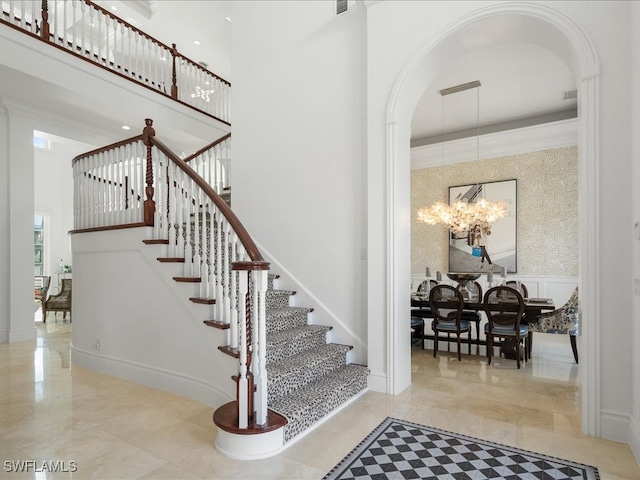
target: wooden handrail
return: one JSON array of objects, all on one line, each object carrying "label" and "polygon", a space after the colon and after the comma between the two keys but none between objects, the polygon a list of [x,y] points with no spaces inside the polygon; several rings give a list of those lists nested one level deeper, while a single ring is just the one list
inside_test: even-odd
[{"label": "wooden handrail", "polygon": [[231,137],[231,133],[229,133],[207,145],[203,147],[191,155],[182,160],[187,163],[200,155],[210,149],[213,148],[224,141]]},{"label": "wooden handrail", "polygon": [[134,143],[143,139],[143,135],[141,134],[130,138],[116,142],[112,144],[81,154],[77,156],[72,159],[72,164],[79,160],[88,156],[94,155],[106,152],[110,150],[118,148],[125,145]]},{"label": "wooden handrail", "polygon": [[196,174],[190,166],[176,155],[163,143],[155,137],[150,137],[150,142],[155,146],[169,158],[192,179],[213,202],[227,220],[232,228],[237,234],[249,257],[253,261],[260,262],[264,261],[262,255],[244,226],[226,203],[203,178]]},{"label": "wooden handrail", "polygon": [[[165,50],[172,55],[174,63],[174,70],[172,76],[172,85],[165,85],[155,81],[144,72],[138,73],[130,72],[125,65],[116,64],[104,56],[87,49],[67,40],[66,36],[60,36],[58,32],[52,32],[49,21],[50,14],[48,0],[42,0],[41,19],[40,25],[38,25],[38,19],[34,18],[33,22],[36,27],[36,34],[15,24],[5,18],[10,16],[5,12],[0,10],[0,23],[12,28],[75,56],[123,78],[168,97],[181,104],[204,114],[227,125],[231,125],[229,119],[221,118],[209,112],[178,98],[178,86],[176,82],[175,59],[180,58],[191,66],[216,80],[230,87],[231,83],[183,54],[179,53],[175,43],[170,47],[152,36],[144,32],[111,12],[89,0],[79,0],[86,5],[137,35]],[[32,23],[24,21],[24,25],[32,28]],[[20,16],[16,15],[12,18],[20,20]],[[127,75],[120,72],[126,72],[131,75]]]}]

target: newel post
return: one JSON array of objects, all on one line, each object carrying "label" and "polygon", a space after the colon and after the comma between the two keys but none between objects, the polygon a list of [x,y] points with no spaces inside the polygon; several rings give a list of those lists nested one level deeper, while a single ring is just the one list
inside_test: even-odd
[{"label": "newel post", "polygon": [[48,0],[42,0],[42,11],[41,32],[41,36],[44,40],[49,41],[50,29],[48,18]]},{"label": "newel post", "polygon": [[268,408],[267,401],[267,389],[268,379],[266,365],[266,297],[269,263],[264,261],[240,261],[232,263],[232,270],[240,272],[238,289],[239,293],[238,332],[239,368],[237,391],[238,418],[239,428],[246,428],[249,423],[260,425],[266,424]]},{"label": "newel post", "polygon": [[171,50],[173,63],[172,66],[172,75],[171,98],[178,100],[178,96],[177,75],[176,64],[178,52],[175,43],[174,43]]},{"label": "newel post", "polygon": [[152,147],[151,138],[155,136],[155,131],[152,126],[153,124],[153,119],[145,119],[145,123],[146,125],[143,131],[143,142],[146,147],[146,189],[145,187],[146,198],[144,201],[144,222],[146,226],[154,226],[155,205],[154,196],[154,183],[152,151]]}]

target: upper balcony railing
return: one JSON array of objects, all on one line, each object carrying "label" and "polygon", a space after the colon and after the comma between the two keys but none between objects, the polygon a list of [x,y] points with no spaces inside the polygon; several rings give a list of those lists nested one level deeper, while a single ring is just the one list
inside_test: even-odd
[{"label": "upper balcony railing", "polygon": [[231,125],[230,108],[231,84],[202,66],[179,53],[175,44],[170,47],[138,29],[110,12],[88,0],[60,0],[52,1],[2,0],[0,22],[19,30],[134,82],[202,112],[226,124]]}]

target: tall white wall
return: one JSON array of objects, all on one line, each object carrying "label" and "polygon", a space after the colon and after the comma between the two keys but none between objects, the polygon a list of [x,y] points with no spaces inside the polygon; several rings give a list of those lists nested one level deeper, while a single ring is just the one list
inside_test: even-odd
[{"label": "tall white wall", "polygon": [[[362,341],[366,340],[366,314],[364,297],[366,286],[366,260],[360,258],[366,247],[366,181],[365,134],[366,65],[364,9],[354,4],[351,12],[338,17],[333,16],[334,2],[320,1],[299,2],[234,2],[232,51],[233,87],[233,206],[251,234],[274,257]],[[314,320],[322,324],[326,319],[314,314]],[[367,362],[361,347],[358,357]]]}]

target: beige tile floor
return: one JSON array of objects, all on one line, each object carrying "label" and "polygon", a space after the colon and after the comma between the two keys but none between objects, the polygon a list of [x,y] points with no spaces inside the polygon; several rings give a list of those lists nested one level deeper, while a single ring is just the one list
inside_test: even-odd
[{"label": "beige tile floor", "polygon": [[[567,338],[541,335],[536,337],[534,359],[518,372],[513,361],[498,360],[489,368],[482,357],[465,355],[459,363],[452,353],[441,352],[435,360],[431,351],[413,347],[412,384],[402,395],[389,396],[370,391],[279,455],[259,461],[235,461],[221,456],[214,447],[216,431],[211,419],[212,408],[195,401],[74,366],[69,362],[70,324],[50,315],[48,323],[36,322],[38,336],[36,341],[0,345],[0,479],[138,479],[320,479],[387,416],[391,416],[597,466],[603,479],[640,479],[640,472],[628,445],[582,436],[579,421],[580,390],[576,380],[578,368],[573,362]],[[76,473],[18,472],[7,471],[7,462],[32,460],[40,471],[45,462],[60,462],[57,467],[71,469],[71,460],[77,467]]]}]

